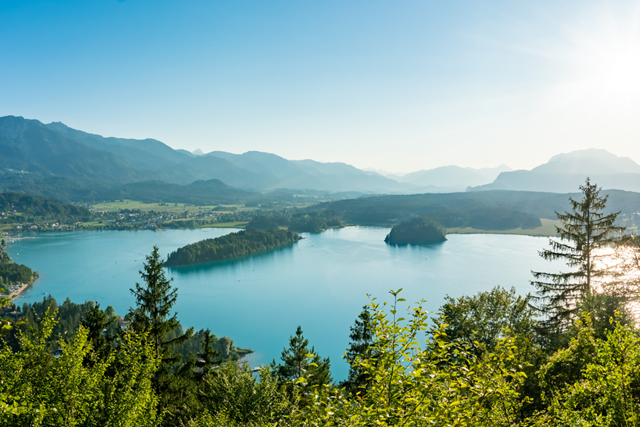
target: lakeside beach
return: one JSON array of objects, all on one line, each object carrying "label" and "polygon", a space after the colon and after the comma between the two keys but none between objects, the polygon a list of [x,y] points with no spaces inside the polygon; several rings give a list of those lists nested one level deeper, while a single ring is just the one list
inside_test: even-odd
[{"label": "lakeside beach", "polygon": [[15,290],[9,294],[9,299],[12,300],[18,298],[22,292],[23,292],[31,285],[27,283],[26,284],[22,284],[21,287]]}]

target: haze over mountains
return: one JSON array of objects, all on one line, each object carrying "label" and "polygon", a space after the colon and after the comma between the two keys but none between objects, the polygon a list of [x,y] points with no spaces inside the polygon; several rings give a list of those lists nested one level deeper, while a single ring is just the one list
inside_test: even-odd
[{"label": "haze over mountains", "polygon": [[465,168],[453,165],[449,165],[427,170],[423,170],[411,173],[398,177],[398,181],[423,186],[433,186],[445,188],[453,188],[458,189],[470,186],[478,186],[495,180],[501,172],[513,170],[505,165],[501,165],[495,168],[483,168],[479,169]]},{"label": "haze over mountains", "polygon": [[503,172],[497,177],[493,183],[472,188],[471,191],[504,190],[538,191],[564,193],[575,191],[588,177],[603,188],[640,192],[640,165],[627,157],[619,157],[602,149],[587,149],[554,156],[546,163],[531,170],[522,170]]},{"label": "haze over mountains", "polygon": [[[604,150],[584,150],[555,156],[547,163],[528,171],[514,171],[504,164],[495,168],[473,169],[451,165],[402,175],[383,175],[385,171],[361,170],[345,163],[323,163],[310,160],[288,160],[274,154],[254,151],[238,154],[219,151],[211,152],[176,150],[157,140],[104,137],[73,129],[59,122],[49,124],[13,116],[0,117],[0,190],[28,192],[52,196],[51,192],[67,189],[77,197],[95,195],[95,188],[102,188],[101,193],[121,197],[129,197],[139,193],[178,194],[184,190],[199,193],[216,192],[228,200],[256,192],[268,192],[278,189],[397,194],[432,193],[495,190],[519,190],[573,193],[588,175],[603,188],[640,191],[640,166],[629,158],[616,156]],[[205,182],[191,186],[196,180]]]},{"label": "haze over mountains", "polygon": [[192,153],[185,150],[176,150],[159,141],[152,139],[138,140],[122,138],[105,137],[73,129],[59,122],[44,124],[39,121],[12,116],[0,117],[0,168],[6,180],[11,174],[35,178],[62,177],[92,183],[121,184],[154,180],[174,184],[188,184],[198,180],[218,180],[235,188],[253,191],[268,191],[280,188],[314,190],[334,192],[353,191],[368,193],[400,193],[460,191],[468,186],[491,182],[490,178],[481,179],[481,173],[475,174],[470,170],[458,168],[470,178],[451,179],[455,172],[434,170],[426,179],[412,174],[408,180],[400,182],[377,173],[367,172],[343,163],[322,163],[311,160],[288,160],[274,154],[253,151],[242,154],[235,154],[219,151],[205,153],[198,149]]},{"label": "haze over mountains", "polygon": [[264,191],[280,188],[288,188],[336,191],[386,192],[404,190],[406,186],[379,175],[372,175],[344,163],[321,163],[310,160],[290,161],[273,154],[257,152],[249,152],[239,155],[221,152],[198,155],[182,150],[175,150],[159,141],[151,139],[137,140],[118,138],[108,138],[72,129],[59,122],[47,124],[18,117],[8,116],[0,118],[0,168],[5,172],[24,172],[38,176],[57,176],[121,183],[155,180],[179,184],[187,184],[197,180],[217,179],[236,188]]}]

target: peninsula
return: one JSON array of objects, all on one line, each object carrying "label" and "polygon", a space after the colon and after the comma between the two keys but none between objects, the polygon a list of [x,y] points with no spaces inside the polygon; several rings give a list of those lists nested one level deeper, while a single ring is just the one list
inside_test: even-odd
[{"label": "peninsula", "polygon": [[297,233],[279,229],[260,231],[248,229],[212,239],[208,239],[185,246],[170,254],[164,266],[176,266],[194,264],[240,257],[272,249],[294,243],[302,239]]}]

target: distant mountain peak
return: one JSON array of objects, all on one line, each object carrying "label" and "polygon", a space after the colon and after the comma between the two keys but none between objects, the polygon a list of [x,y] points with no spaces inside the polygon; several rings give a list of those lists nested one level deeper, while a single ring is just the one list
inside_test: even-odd
[{"label": "distant mountain peak", "polygon": [[604,149],[588,148],[590,149],[578,150],[567,153],[563,153],[553,156],[548,162],[533,169],[532,172],[571,174],[608,174],[631,173],[640,173],[640,165],[628,157],[620,157]]},{"label": "distant mountain peak", "polygon": [[629,191],[640,191],[640,165],[628,157],[620,157],[603,149],[589,148],[591,149],[578,150],[553,156],[548,162],[530,170],[521,170],[501,173],[492,184],[476,187],[471,191],[496,190],[509,190],[555,192],[562,193],[577,191],[587,177],[591,178],[591,181],[606,190],[615,189]]},{"label": "distant mountain peak", "polygon": [[202,150],[198,148],[198,149],[193,150],[191,153],[197,156],[203,156],[205,154]]},{"label": "distant mountain peak", "polygon": [[619,157],[612,153],[604,149],[589,148],[587,149],[577,150],[566,153],[561,153],[554,156],[550,158],[549,162],[553,162],[560,161],[570,158],[581,159],[590,158],[599,160],[610,159],[618,159]]}]

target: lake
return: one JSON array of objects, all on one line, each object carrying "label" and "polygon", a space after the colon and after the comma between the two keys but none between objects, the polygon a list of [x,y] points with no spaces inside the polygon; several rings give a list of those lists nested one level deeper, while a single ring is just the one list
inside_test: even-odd
[{"label": "lake", "polygon": [[[305,336],[321,357],[331,357],[333,377],[339,380],[346,378],[349,366],[341,358],[349,342],[349,330],[362,307],[368,302],[367,293],[382,301],[391,299],[388,290],[403,288],[402,296],[410,302],[425,298],[429,311],[437,310],[446,295],[457,296],[488,290],[495,286],[514,287],[522,294],[532,291],[530,270],[557,271],[559,264],[551,264],[538,257],[538,251],[546,246],[547,238],[509,235],[450,235],[445,243],[422,246],[389,246],[382,241],[390,229],[366,227],[348,227],[315,234],[302,233],[304,239],[291,246],[241,259],[166,269],[178,290],[177,313],[184,327],[193,326],[197,329],[209,327],[215,335],[231,337],[237,346],[255,350],[248,360],[253,367],[278,358],[299,324]],[[112,304],[118,314],[124,315],[135,301],[129,291],[140,278],[139,273],[145,256],[157,244],[163,257],[183,245],[237,231],[232,229],[199,229],[195,230],[77,232],[43,234],[13,243],[7,251],[16,262],[24,264],[40,272],[40,279],[15,303],[32,302],[42,299],[46,292],[61,302],[68,297],[78,303],[90,300],[98,301],[103,309]]]}]

